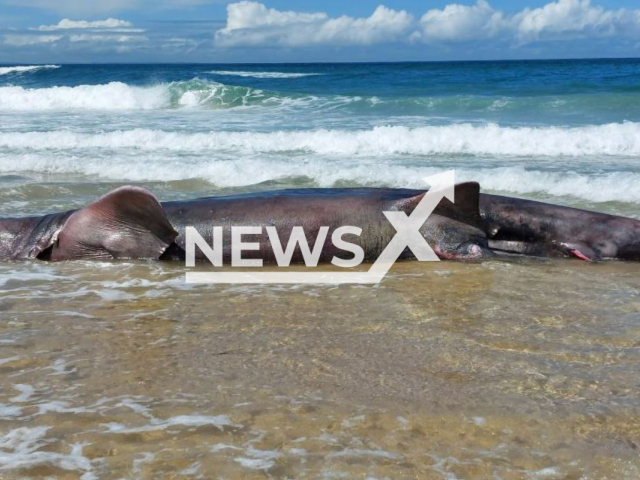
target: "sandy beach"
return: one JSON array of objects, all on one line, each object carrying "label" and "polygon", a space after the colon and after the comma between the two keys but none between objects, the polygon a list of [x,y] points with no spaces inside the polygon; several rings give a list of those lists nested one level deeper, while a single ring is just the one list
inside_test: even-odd
[{"label": "sandy beach", "polygon": [[2,324],[0,328],[2,391],[0,397],[2,477],[111,478],[446,478],[632,478],[639,473],[638,387],[633,381],[638,361],[638,315],[640,282],[636,265],[619,263],[593,265],[575,260],[435,264],[399,263],[379,286],[271,286],[185,286],[180,265],[137,263],[0,265]]}]

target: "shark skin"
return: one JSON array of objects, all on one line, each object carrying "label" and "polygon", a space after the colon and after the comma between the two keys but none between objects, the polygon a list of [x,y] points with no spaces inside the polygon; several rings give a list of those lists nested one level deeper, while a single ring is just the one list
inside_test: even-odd
[{"label": "shark skin", "polygon": [[[319,259],[320,263],[351,255],[332,244],[332,232],[345,225],[361,228],[361,235],[345,235],[345,240],[360,246],[369,262],[376,259],[397,232],[382,212],[401,211],[410,214],[425,194],[425,190],[363,188],[355,189],[313,189],[287,190],[241,195],[210,197],[186,201],[160,203],[150,192],[138,187],[125,186],[115,190],[82,209],[45,216],[20,219],[0,219],[0,260],[35,259],[54,261],[84,259],[184,259],[186,226],[193,226],[211,245],[214,225],[223,227],[223,255],[225,262],[231,258],[231,228],[241,226],[258,226],[263,232],[248,240],[259,244],[258,250],[245,252],[246,259],[261,258],[266,263],[274,263],[276,259],[266,227],[276,227],[281,245],[288,245],[293,226],[303,227],[308,243],[313,246],[321,227],[329,227]],[[444,198],[419,231],[441,258],[453,259],[476,258],[491,256],[479,211],[479,185],[472,182],[455,185],[456,203]],[[298,246],[292,257],[292,263],[303,263],[304,258]],[[412,250],[406,249],[401,258],[412,258]],[[47,228],[36,227],[43,222],[47,223]],[[198,258],[204,259],[202,252],[197,249]]]},{"label": "shark skin", "polygon": [[[153,194],[140,187],[124,186],[109,193],[84,208],[34,217],[0,219],[0,261],[35,259],[50,261],[89,259],[138,259],[185,260],[185,227],[194,227],[210,246],[213,241],[213,227],[223,227],[223,260],[228,263],[232,256],[231,228],[245,226],[260,227],[260,233],[247,236],[246,241],[258,244],[258,249],[243,251],[243,259],[260,258],[266,265],[277,261],[267,228],[275,226],[281,246],[287,246],[294,227],[302,227],[311,250],[319,234],[326,229],[319,257],[319,263],[328,262],[335,257],[348,259],[352,255],[333,244],[332,233],[342,226],[352,226],[361,229],[361,235],[347,234],[345,240],[362,248],[366,261],[374,261],[397,233],[383,212],[403,212],[410,216],[425,194],[424,190],[374,188],[314,189],[295,189],[226,196],[216,196],[184,201],[159,202]],[[614,259],[640,262],[640,220],[526,200],[480,193],[480,186],[474,181],[455,185],[455,203],[443,198],[419,231],[440,259],[461,260],[491,258],[504,254],[550,257],[574,257],[589,261]],[[292,263],[303,263],[305,259],[298,245],[292,255]],[[409,248],[399,258],[416,258]],[[197,248],[196,257],[202,261],[207,257]]]},{"label": "shark skin", "polygon": [[571,256],[590,261],[618,259],[616,260],[640,261],[640,220],[555,205],[535,201],[485,194],[480,194],[480,211],[485,224],[490,247],[495,250],[528,255],[550,257],[566,257]]}]

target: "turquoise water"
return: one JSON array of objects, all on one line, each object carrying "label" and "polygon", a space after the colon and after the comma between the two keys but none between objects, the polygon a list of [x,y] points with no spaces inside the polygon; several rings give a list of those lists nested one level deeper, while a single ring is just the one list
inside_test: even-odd
[{"label": "turquoise water", "polygon": [[459,179],[478,179],[484,190],[534,198],[636,216],[640,202],[640,81],[640,60],[525,61],[373,64],[163,65],[94,65],[0,66],[0,176],[0,214],[40,212],[52,205],[61,208],[86,202],[85,191],[102,191],[124,183],[139,183],[153,188],[164,199],[217,192],[292,186],[374,185],[420,187],[424,175],[446,168],[455,168]]}]

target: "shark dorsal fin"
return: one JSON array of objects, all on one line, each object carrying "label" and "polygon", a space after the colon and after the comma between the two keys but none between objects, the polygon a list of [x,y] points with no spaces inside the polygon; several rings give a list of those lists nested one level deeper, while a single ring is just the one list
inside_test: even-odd
[{"label": "shark dorsal fin", "polygon": [[[479,203],[480,187],[477,182],[463,182],[455,185],[455,203],[450,202],[447,198],[443,198],[434,212],[434,213],[451,218],[476,227],[481,227],[483,222],[480,215]],[[397,205],[400,209],[410,214],[426,193],[421,193],[418,195],[404,199]]]}]

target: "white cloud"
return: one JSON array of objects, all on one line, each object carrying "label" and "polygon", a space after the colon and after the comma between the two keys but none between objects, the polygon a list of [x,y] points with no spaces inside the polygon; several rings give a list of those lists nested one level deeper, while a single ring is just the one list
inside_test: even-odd
[{"label": "white cloud", "polygon": [[487,0],[477,0],[476,4],[466,5],[452,3],[441,9],[430,9],[418,20],[408,13],[379,6],[369,18],[354,18],[346,16],[331,18],[324,12],[306,13],[291,11],[280,11],[252,1],[243,1],[228,5],[227,25],[215,34],[216,44],[220,46],[275,46],[298,47],[313,45],[369,45],[381,43],[420,41],[428,43],[499,39],[520,45],[536,41],[611,37],[640,38],[640,10],[621,9],[609,10],[592,4],[590,0],[555,0],[542,7],[534,9],[526,8],[516,13],[508,14],[492,7]]},{"label": "white cloud", "polygon": [[90,21],[80,20],[76,21],[65,18],[55,25],[42,25],[37,28],[37,30],[44,31],[49,31],[71,29],[127,29],[133,26],[130,22],[113,18],[108,18],[104,20]]},{"label": "white cloud", "polygon": [[180,50],[188,52],[192,51],[199,46],[199,42],[191,38],[176,37],[172,37],[164,40],[162,44],[162,48],[169,49]]},{"label": "white cloud", "polygon": [[427,11],[420,20],[420,29],[412,38],[421,38],[426,41],[433,40],[440,40],[455,41],[480,38],[489,38],[494,36],[505,27],[505,17],[503,13],[494,9],[484,0],[478,0],[477,4],[469,6],[456,4],[447,5],[443,10],[435,9]]},{"label": "white cloud", "polygon": [[520,44],[543,40],[555,40],[560,39],[640,36],[640,10],[607,10],[602,7],[593,5],[590,0],[557,0],[535,9],[526,8],[518,13],[508,15],[501,11],[493,9],[486,0],[478,0],[475,5],[467,6],[455,4],[448,5],[442,10],[436,9],[428,11],[420,21],[421,29],[413,38],[421,38],[426,41],[460,41],[490,38],[500,36],[513,40]]},{"label": "white cloud", "polygon": [[69,35],[68,40],[73,43],[85,42],[100,43],[125,43],[144,42],[148,41],[148,38],[143,36],[127,35],[112,35],[90,34],[83,33],[81,34],[75,34]]},{"label": "white cloud", "polygon": [[72,20],[65,18],[55,25],[44,25],[33,29],[28,33],[5,34],[3,45],[17,47],[47,44],[70,47],[74,44],[90,44],[95,46],[132,44],[140,44],[149,41],[148,37],[139,34],[145,30],[134,28],[130,22],[113,18],[108,18],[104,20],[89,21],[83,20]]},{"label": "white cloud", "polygon": [[63,37],[59,35],[35,35],[13,34],[5,35],[4,38],[3,44],[16,47],[25,46],[29,46],[43,44],[47,44],[54,43],[62,39]]},{"label": "white cloud", "polygon": [[277,26],[277,27],[300,24],[307,24],[313,22],[326,20],[329,17],[324,13],[301,13],[290,11],[279,11],[275,9],[269,9],[264,5],[256,2],[242,1],[243,2],[228,4],[227,11],[228,15],[227,20],[227,24],[224,30],[226,32],[231,32],[235,30]]},{"label": "white cloud", "polygon": [[531,10],[527,8],[520,13],[514,16],[517,27],[518,36],[524,41],[542,39],[549,36],[554,37],[561,35],[572,34],[591,36],[605,36],[626,35],[632,32],[635,23],[635,34],[640,37],[640,11],[623,9],[617,10],[606,10],[601,7],[592,5],[590,0],[559,0],[543,7]]},{"label": "white cloud", "polygon": [[[209,54],[212,41],[219,47],[284,47],[285,54],[297,60],[306,54],[294,51],[300,47],[331,47],[354,46],[363,47],[392,44],[398,48],[360,48],[356,53],[366,59],[388,58],[388,52],[406,49],[407,57],[436,58],[444,51],[449,56],[453,50],[451,44],[467,42],[468,48],[455,48],[461,58],[474,57],[477,49],[488,54],[509,50],[509,56],[551,56],[561,50],[562,55],[597,51],[597,55],[632,55],[640,50],[640,7],[621,9],[605,8],[597,4],[600,0],[549,0],[538,8],[525,8],[509,13],[492,6],[489,0],[452,0],[442,8],[424,9],[422,16],[415,17],[403,10],[395,10],[381,5],[368,16],[332,16],[324,12],[285,11],[269,7],[259,1],[244,1],[228,4],[226,24],[211,37],[209,23],[201,22],[185,23],[173,22],[152,26],[146,31],[106,11],[134,9],[190,8],[202,3],[221,2],[225,0],[6,0],[0,0],[0,5],[15,5],[61,11],[66,9],[74,13],[60,14],[60,22],[28,28],[8,28],[0,32],[0,44],[8,51],[49,48],[51,53],[62,56],[66,52],[121,52],[135,50],[170,58],[191,52],[201,56]],[[221,57],[235,55],[220,48],[214,55]],[[262,53],[247,53],[249,59],[261,58]],[[426,48],[418,43],[424,43],[434,48]],[[542,42],[556,42],[546,46]],[[336,50],[325,50],[333,55]]]},{"label": "white cloud", "polygon": [[244,1],[228,5],[227,25],[216,33],[215,37],[217,45],[230,46],[275,45],[292,47],[310,45],[366,45],[395,41],[408,34],[414,22],[413,16],[404,11],[395,11],[380,5],[368,18],[356,18],[345,16],[330,19],[326,13],[303,13],[270,9],[259,3]]}]

